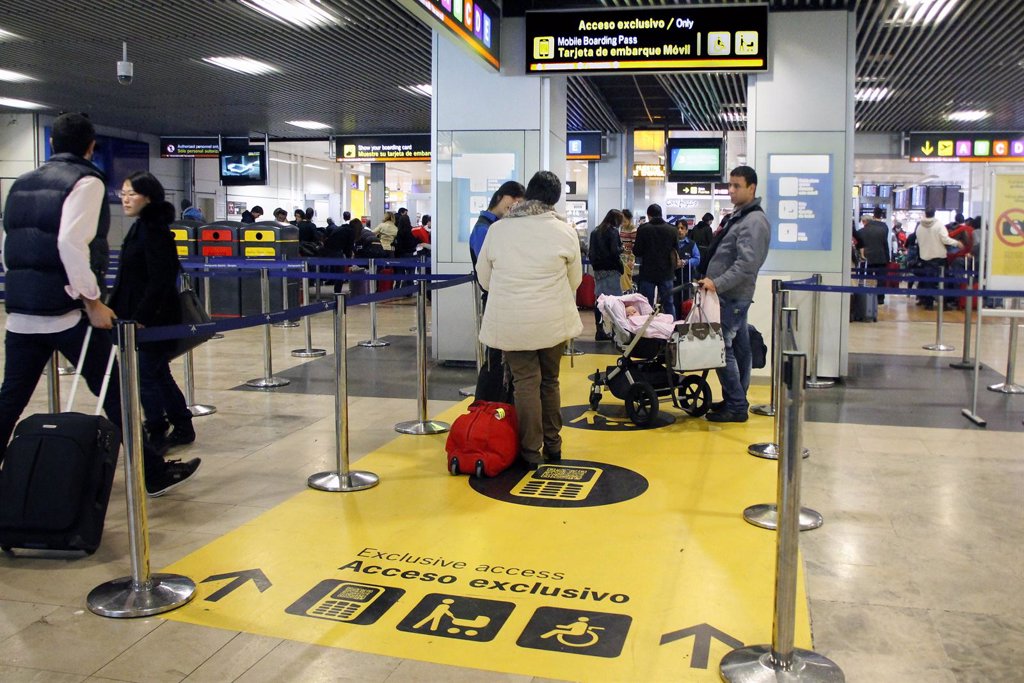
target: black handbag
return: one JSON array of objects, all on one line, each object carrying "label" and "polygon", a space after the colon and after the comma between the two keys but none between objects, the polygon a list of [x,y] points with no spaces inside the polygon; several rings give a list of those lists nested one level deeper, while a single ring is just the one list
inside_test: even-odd
[{"label": "black handbag", "polygon": [[179,301],[181,317],[181,324],[192,326],[192,335],[173,340],[174,346],[171,357],[177,357],[195,348],[213,337],[216,331],[203,332],[197,329],[201,326],[212,324],[212,320],[200,303],[198,296],[190,285],[179,292]]}]

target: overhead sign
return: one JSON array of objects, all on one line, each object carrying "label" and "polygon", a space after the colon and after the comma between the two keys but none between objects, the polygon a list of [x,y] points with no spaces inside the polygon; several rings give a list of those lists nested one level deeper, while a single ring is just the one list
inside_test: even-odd
[{"label": "overhead sign", "polygon": [[493,0],[400,0],[400,4],[429,24],[442,24],[458,43],[480,57],[496,70],[500,68],[500,10]]},{"label": "overhead sign", "polygon": [[681,195],[701,197],[711,197],[713,193],[713,183],[677,183],[677,194]]},{"label": "overhead sign", "polygon": [[218,158],[221,149],[219,137],[184,137],[172,136],[170,137],[160,137],[160,158]]},{"label": "overhead sign", "polygon": [[910,161],[970,162],[1011,163],[1024,162],[1024,132],[969,133],[959,132],[938,132],[936,133],[913,133],[909,134],[908,154]]},{"label": "overhead sign", "polygon": [[339,162],[429,161],[431,157],[431,136],[427,134],[413,134],[411,135],[398,135],[335,137],[336,157]]},{"label": "overhead sign", "polygon": [[665,174],[664,166],[659,164],[652,164],[634,163],[633,172],[634,177],[664,178]]},{"label": "overhead sign", "polygon": [[765,71],[768,67],[768,48],[767,39],[768,5],[757,5],[644,7],[531,11],[526,12],[526,70],[530,72],[578,72]]},{"label": "overhead sign", "polygon": [[566,148],[566,160],[601,160],[601,132],[567,132]]}]

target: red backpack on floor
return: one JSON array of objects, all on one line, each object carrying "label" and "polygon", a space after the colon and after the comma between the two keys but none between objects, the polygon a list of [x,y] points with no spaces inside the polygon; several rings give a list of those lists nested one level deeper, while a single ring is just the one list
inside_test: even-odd
[{"label": "red backpack on floor", "polygon": [[509,468],[518,455],[518,421],[514,406],[506,403],[482,401],[476,401],[470,405],[468,413],[460,416],[453,423],[446,444],[449,472],[453,475],[462,473],[493,477]]}]

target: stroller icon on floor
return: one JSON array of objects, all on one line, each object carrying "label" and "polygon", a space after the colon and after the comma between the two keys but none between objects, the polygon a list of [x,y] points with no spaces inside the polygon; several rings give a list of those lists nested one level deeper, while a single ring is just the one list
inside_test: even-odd
[{"label": "stroller icon on floor", "polygon": [[541,640],[553,637],[560,643],[566,646],[581,648],[588,647],[598,642],[599,637],[596,631],[603,630],[603,627],[589,626],[589,617],[579,616],[576,621],[569,624],[557,625],[551,630],[541,635]]},{"label": "stroller icon on floor", "polygon": [[478,635],[480,629],[486,628],[491,623],[491,617],[484,615],[479,615],[470,619],[456,617],[451,608],[455,601],[450,598],[445,598],[423,619],[413,625],[412,629],[419,629],[427,625],[429,631],[437,632],[446,618],[449,624],[445,630],[451,635],[462,634],[471,637]]}]

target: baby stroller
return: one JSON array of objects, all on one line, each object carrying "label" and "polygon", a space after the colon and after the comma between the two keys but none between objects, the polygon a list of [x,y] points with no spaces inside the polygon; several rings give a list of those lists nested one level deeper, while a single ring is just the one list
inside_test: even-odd
[{"label": "baby stroller", "polygon": [[[590,408],[596,412],[606,387],[616,399],[624,400],[627,417],[638,426],[646,426],[655,420],[658,414],[660,401],[669,398],[675,407],[694,417],[702,416],[709,410],[711,403],[711,390],[707,380],[708,368],[691,375],[676,369],[676,323],[670,315],[658,314],[643,295],[634,293],[618,297],[601,296],[598,303],[605,329],[621,353],[615,365],[593,373],[589,397]],[[636,314],[630,316],[625,313],[628,308],[636,308]]]}]

